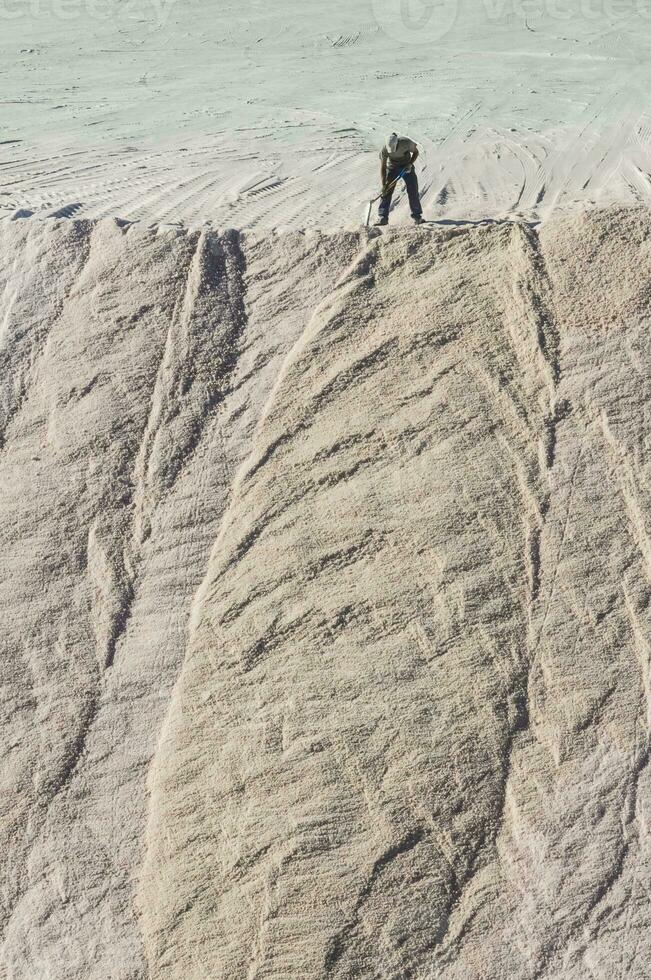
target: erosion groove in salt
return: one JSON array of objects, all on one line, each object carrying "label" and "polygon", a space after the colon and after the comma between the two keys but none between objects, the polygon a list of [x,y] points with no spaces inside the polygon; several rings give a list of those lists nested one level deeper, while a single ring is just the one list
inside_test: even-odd
[{"label": "erosion groove in salt", "polygon": [[538,233],[523,225],[338,234],[163,233],[109,222],[7,222],[0,224],[0,293],[2,548],[10,574],[0,584],[3,624],[3,852],[9,854],[2,885],[3,978],[405,978],[567,980],[646,977],[651,954],[649,880],[650,575],[649,460],[651,217],[641,210],[613,209],[551,218]]}]

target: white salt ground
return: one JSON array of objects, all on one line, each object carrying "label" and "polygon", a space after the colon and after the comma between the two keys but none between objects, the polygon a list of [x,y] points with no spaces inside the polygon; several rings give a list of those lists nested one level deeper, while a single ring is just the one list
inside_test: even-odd
[{"label": "white salt ground", "polygon": [[[420,176],[425,216],[445,219],[518,218],[537,220],[581,202],[647,202],[651,192],[651,117],[648,105],[651,77],[651,0],[442,0],[425,4],[417,0],[334,0],[330,3],[248,0],[186,0],[0,0],[0,215],[23,209],[37,213],[100,217],[114,215],[151,222],[246,228],[345,227],[361,223],[378,182],[377,150],[387,133],[396,128],[418,140],[422,149]],[[398,196],[394,221],[408,221],[407,209]]]}]

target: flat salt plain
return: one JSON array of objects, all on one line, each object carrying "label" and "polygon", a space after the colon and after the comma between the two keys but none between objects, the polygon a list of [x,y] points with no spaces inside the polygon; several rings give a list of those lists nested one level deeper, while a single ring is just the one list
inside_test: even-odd
[{"label": "flat salt plain", "polygon": [[[0,0],[0,216],[20,211],[81,217],[118,215],[129,220],[245,228],[348,227],[365,220],[368,199],[377,192],[377,148],[393,128],[411,134],[422,146],[420,175],[425,215],[432,219],[544,220],[554,208],[648,201],[651,190],[651,119],[648,103],[651,56],[651,0],[441,0],[425,4],[404,0],[365,0],[356,4],[249,0],[211,4],[195,0]],[[395,221],[408,221],[407,209],[398,199]]]}]

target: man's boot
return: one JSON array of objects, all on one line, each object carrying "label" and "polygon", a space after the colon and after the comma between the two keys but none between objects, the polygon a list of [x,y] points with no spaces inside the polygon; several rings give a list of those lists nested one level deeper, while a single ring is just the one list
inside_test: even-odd
[{"label": "man's boot", "polygon": [[383,226],[388,225],[388,217],[380,217],[378,221],[376,222],[376,226]]},{"label": "man's boot", "polygon": [[415,215],[411,217],[413,217],[414,223],[418,225],[424,222],[422,215]]}]

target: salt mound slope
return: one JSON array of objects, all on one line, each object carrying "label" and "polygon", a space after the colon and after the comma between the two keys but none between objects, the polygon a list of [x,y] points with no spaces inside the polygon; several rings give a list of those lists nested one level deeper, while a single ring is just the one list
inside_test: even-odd
[{"label": "salt mound slope", "polygon": [[162,234],[108,222],[17,222],[0,224],[0,375],[3,580],[0,584],[3,642],[2,926],[1,976],[9,978],[390,977],[644,977],[649,957],[649,663],[648,320],[651,222],[645,212],[619,210],[550,220],[539,237],[521,226],[322,235]]},{"label": "salt mound slope", "polygon": [[183,655],[190,601],[202,578],[227,500],[233,473],[250,449],[251,434],[286,353],[304,327],[304,310],[328,292],[359,248],[357,235],[342,235],[334,242],[315,236],[245,241],[233,231],[222,236],[157,234],[108,222],[23,222],[0,224],[0,389],[1,501],[0,542],[5,572],[0,583],[2,627],[2,768],[0,846],[3,864],[0,916],[3,937],[0,976],[10,978],[131,978],[148,976],[134,913],[133,884],[140,863],[146,813],[146,772]]},{"label": "salt mound slope", "polygon": [[649,346],[646,338],[651,256],[648,216],[618,213],[551,222],[540,239],[517,226],[453,235],[395,235],[370,243],[334,292],[319,307],[288,360],[238,475],[195,611],[194,630],[155,763],[141,904],[149,959],[154,977],[605,977],[621,971],[641,977],[649,961],[649,623],[648,452]]}]

